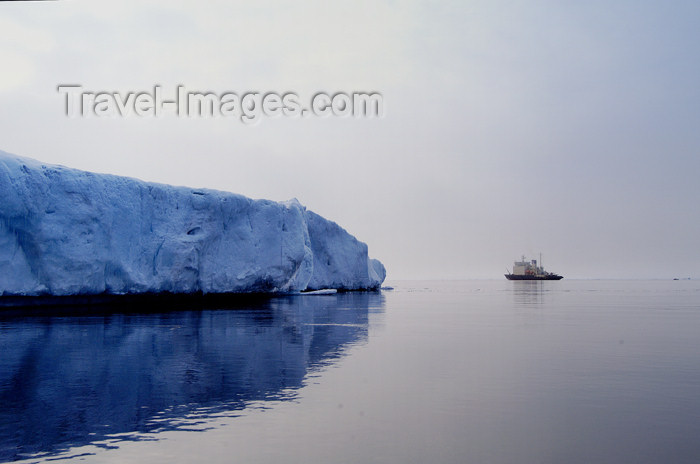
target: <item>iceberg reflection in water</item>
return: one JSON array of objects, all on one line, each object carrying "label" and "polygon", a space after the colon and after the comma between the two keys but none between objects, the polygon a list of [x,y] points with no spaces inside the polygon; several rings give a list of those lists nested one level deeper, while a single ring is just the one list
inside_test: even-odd
[{"label": "iceberg reflection in water", "polygon": [[119,439],[135,439],[143,433],[192,427],[192,417],[222,414],[234,415],[253,401],[292,400],[310,372],[339,358],[347,348],[367,341],[369,311],[383,311],[383,295],[375,292],[330,295],[277,297],[245,304],[241,307],[132,313],[109,310],[78,315],[52,314],[25,316],[0,316],[0,462],[16,460],[39,454],[53,454],[74,446],[98,442],[119,433]]}]

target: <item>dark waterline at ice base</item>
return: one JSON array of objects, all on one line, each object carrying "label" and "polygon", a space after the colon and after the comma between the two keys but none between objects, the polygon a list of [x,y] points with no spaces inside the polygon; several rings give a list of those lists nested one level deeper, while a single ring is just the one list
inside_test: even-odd
[{"label": "dark waterline at ice base", "polygon": [[517,282],[495,281],[394,282],[395,291],[276,298],[239,308],[126,313],[114,311],[93,315],[0,316],[0,461],[119,462],[178,463],[194,462],[299,463],[315,462],[442,463],[694,463],[700,461],[700,354],[696,346],[700,321],[700,283],[693,281],[545,281]]}]

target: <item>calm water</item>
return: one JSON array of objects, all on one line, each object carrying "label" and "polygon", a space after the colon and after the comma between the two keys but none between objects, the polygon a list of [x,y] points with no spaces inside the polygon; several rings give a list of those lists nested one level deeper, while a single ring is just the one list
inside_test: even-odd
[{"label": "calm water", "polygon": [[0,461],[58,462],[241,463],[672,463],[700,463],[700,281],[601,281],[511,282],[505,281],[396,282],[392,292],[277,298],[239,307],[133,313],[110,310],[93,315],[46,314],[25,316],[0,315]]}]

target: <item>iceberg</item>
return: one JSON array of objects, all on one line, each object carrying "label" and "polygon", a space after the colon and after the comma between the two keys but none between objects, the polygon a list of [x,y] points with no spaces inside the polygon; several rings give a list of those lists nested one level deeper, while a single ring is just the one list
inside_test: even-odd
[{"label": "iceberg", "polygon": [[369,258],[367,246],[338,225],[308,210],[295,199],[285,202],[251,199],[241,195],[213,190],[171,186],[111,175],[92,173],[39,162],[0,151],[0,296],[77,295],[163,293],[292,293],[325,289],[354,290],[379,289],[387,274],[381,262]]}]

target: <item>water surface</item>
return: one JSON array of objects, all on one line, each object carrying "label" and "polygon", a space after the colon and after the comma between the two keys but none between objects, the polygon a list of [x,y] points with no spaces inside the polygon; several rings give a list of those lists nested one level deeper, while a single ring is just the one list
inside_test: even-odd
[{"label": "water surface", "polygon": [[539,463],[700,462],[700,349],[700,281],[599,281],[513,282],[505,281],[395,282],[391,292],[281,298],[248,308],[84,316],[8,317],[0,320],[0,460],[107,462],[218,462]]}]

